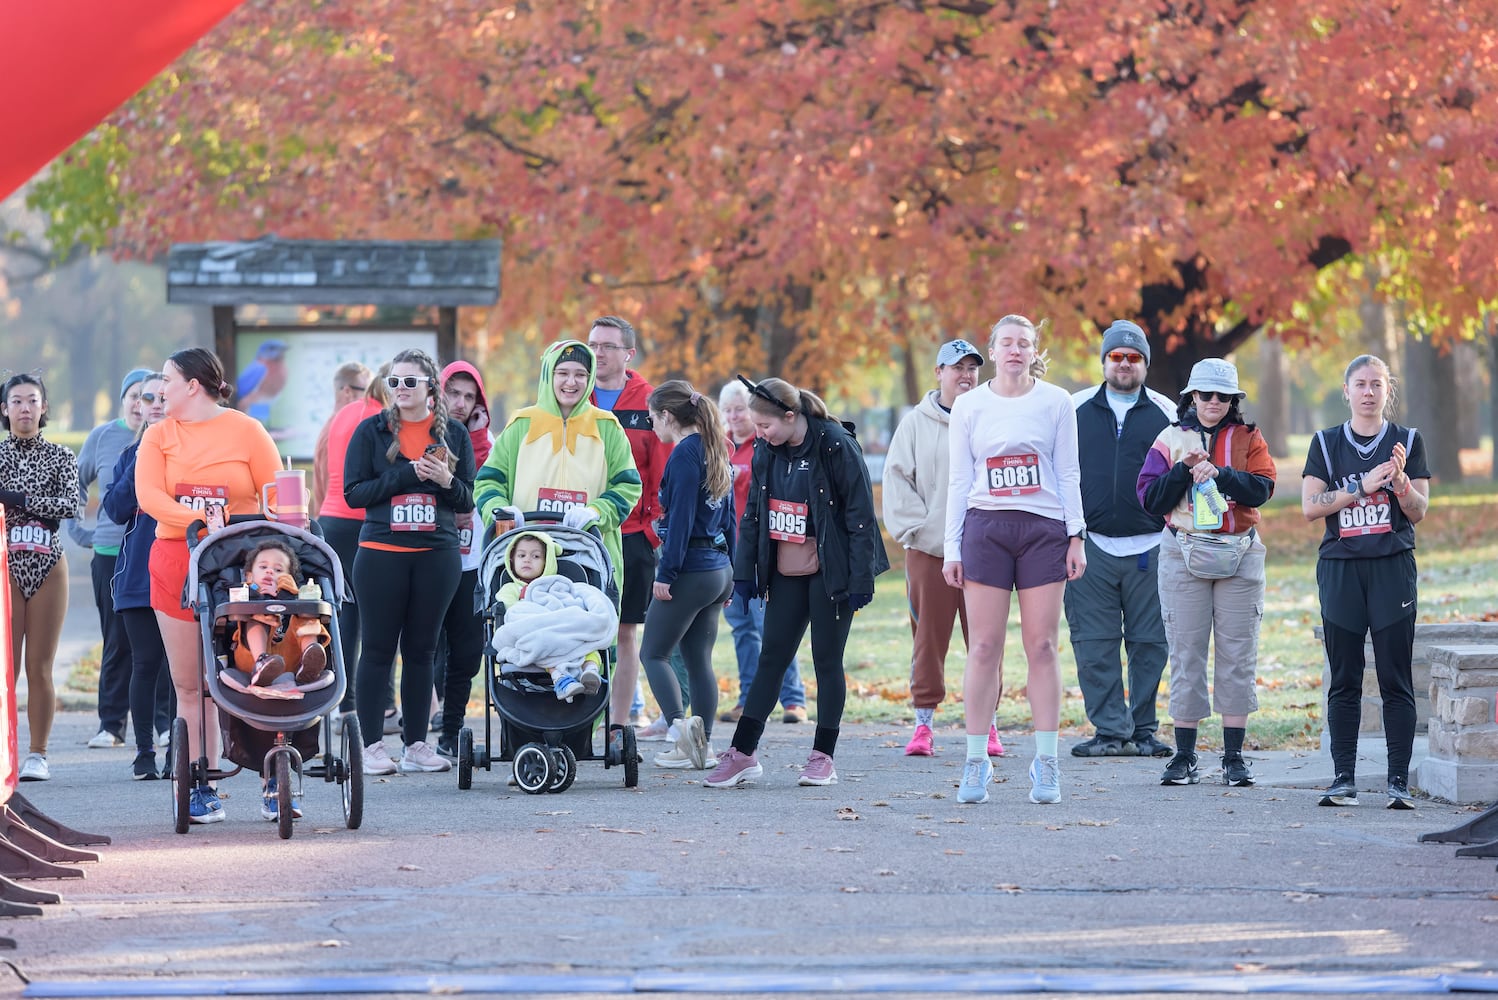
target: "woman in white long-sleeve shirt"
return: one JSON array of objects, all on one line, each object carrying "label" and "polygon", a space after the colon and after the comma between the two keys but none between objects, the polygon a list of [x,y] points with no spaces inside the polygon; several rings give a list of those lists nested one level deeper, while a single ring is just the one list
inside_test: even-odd
[{"label": "woman in white long-sleeve shirt", "polygon": [[986,751],[990,720],[996,707],[1012,592],[1017,590],[1028,670],[1027,687],[1036,738],[1036,755],[1030,769],[1032,803],[1054,803],[1060,799],[1057,749],[1061,690],[1058,650],[1060,614],[1066,580],[1080,578],[1086,566],[1075,413],[1067,391],[1039,380],[1046,370],[1034,324],[1024,316],[1008,315],[993,326],[988,350],[998,374],[984,385],[955,399],[949,433],[950,468],[943,573],[948,585],[963,588],[970,626],[970,645],[963,682],[968,750],[958,801],[985,802],[993,770]]}]

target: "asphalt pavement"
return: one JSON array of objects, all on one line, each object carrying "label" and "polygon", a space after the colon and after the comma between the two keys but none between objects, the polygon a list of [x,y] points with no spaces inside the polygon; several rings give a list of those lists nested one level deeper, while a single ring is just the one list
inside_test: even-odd
[{"label": "asphalt pavement", "polygon": [[[530,796],[506,785],[507,766],[478,771],[466,792],[451,773],[369,778],[363,826],[345,830],[335,786],[309,781],[294,837],[283,842],[259,815],[259,780],[249,775],[225,779],[227,821],[178,835],[171,830],[168,782],[129,780],[130,749],[86,749],[98,721],[89,710],[60,713],[51,750],[53,780],[19,787],[31,802],[62,823],[111,836],[98,863],[72,865],[86,877],[25,883],[63,895],[40,916],[2,921],[29,996],[435,994],[674,992],[686,995],[825,992],[1166,995],[1267,992],[1283,995],[1498,991],[1498,873],[1493,860],[1457,859],[1451,846],[1416,843],[1419,834],[1464,823],[1477,811],[1423,800],[1414,812],[1384,810],[1377,746],[1365,746],[1361,808],[1318,808],[1316,800],[1331,771],[1322,754],[1249,753],[1259,783],[1247,789],[1213,783],[1215,758],[1206,755],[1202,785],[1161,787],[1159,759],[1062,757],[1063,802],[1045,807],[1028,802],[1029,735],[1008,732],[988,804],[957,804],[964,738],[954,727],[939,731],[937,757],[904,758],[904,727],[845,726],[837,754],[838,785],[798,787],[813,728],[771,722],[762,749],[766,775],[754,785],[722,791],[701,787],[700,772],[666,771],[645,762],[638,789],[624,789],[620,770],[586,762],[566,793]],[[0,967],[0,992],[22,982]]]}]

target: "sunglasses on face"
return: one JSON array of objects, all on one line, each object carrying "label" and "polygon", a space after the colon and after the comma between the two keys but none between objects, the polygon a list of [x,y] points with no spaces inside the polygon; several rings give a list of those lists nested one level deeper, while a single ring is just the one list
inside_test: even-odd
[{"label": "sunglasses on face", "polygon": [[1145,359],[1141,353],[1120,351],[1112,351],[1107,354],[1107,360],[1116,363],[1128,363],[1133,365],[1137,365],[1143,363]]},{"label": "sunglasses on face", "polygon": [[431,377],[425,376],[412,376],[408,375],[403,377],[395,376],[387,376],[385,382],[389,388],[394,389],[403,386],[408,389],[414,389],[419,384],[431,383]]},{"label": "sunglasses on face", "polygon": [[1211,402],[1232,403],[1236,398],[1236,394],[1227,393],[1212,391],[1196,391],[1195,394],[1200,402]]},{"label": "sunglasses on face", "polygon": [[161,398],[159,394],[147,392],[142,392],[139,397],[141,401],[148,404],[152,404]]}]

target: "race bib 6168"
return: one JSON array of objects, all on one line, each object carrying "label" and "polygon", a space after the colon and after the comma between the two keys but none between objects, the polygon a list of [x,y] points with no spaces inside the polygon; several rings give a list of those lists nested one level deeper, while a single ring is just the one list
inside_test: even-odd
[{"label": "race bib 6168", "polygon": [[394,495],[391,500],[391,514],[390,527],[391,531],[414,532],[430,532],[436,530],[436,508],[434,495],[419,493]]}]

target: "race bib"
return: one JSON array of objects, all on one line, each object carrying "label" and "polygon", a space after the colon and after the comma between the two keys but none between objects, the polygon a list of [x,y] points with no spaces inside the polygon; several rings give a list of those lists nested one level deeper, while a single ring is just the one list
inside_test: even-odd
[{"label": "race bib", "polygon": [[[226,516],[229,494],[227,486],[202,485],[179,483],[174,491],[178,502],[189,509],[201,513],[205,512],[211,507],[218,507]],[[224,520],[227,524],[227,515]]]},{"label": "race bib", "polygon": [[537,511],[562,514],[576,507],[586,504],[589,500],[586,492],[542,487],[538,491]]},{"label": "race bib", "polygon": [[771,539],[799,544],[805,543],[806,539],[808,508],[806,504],[792,502],[771,498],[768,503],[768,535]]},{"label": "race bib", "polygon": [[1038,455],[1032,453],[990,457],[987,462],[989,493],[995,496],[1016,496],[1036,493],[1041,490],[1041,484]]},{"label": "race bib", "polygon": [[391,500],[391,511],[390,530],[400,532],[428,532],[435,531],[437,518],[435,496],[430,494],[416,493],[395,495]]},{"label": "race bib", "polygon": [[474,532],[474,520],[475,516],[473,512],[457,515],[456,520],[459,542],[459,550],[462,557],[471,554]]},{"label": "race bib", "polygon": [[1355,503],[1338,511],[1339,537],[1351,538],[1392,532],[1392,504],[1388,492],[1380,490],[1367,497],[1359,498]]},{"label": "race bib", "polygon": [[9,529],[7,538],[8,550],[12,553],[26,552],[48,554],[53,551],[53,531],[48,527],[35,520],[25,520],[14,524]]}]

